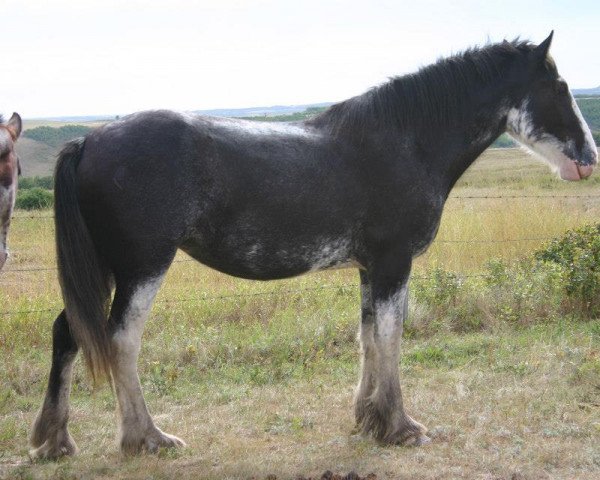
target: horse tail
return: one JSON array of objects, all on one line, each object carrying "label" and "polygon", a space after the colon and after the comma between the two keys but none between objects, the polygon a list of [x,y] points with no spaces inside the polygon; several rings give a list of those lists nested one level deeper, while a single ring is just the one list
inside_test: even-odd
[{"label": "horse tail", "polygon": [[110,377],[110,345],[107,329],[112,277],[110,270],[99,254],[89,232],[78,202],[77,169],[83,154],[85,138],[78,138],[66,144],[59,155],[55,172],[55,220],[58,273],[66,314],[70,330],[77,344],[82,350],[87,365],[94,382]]}]

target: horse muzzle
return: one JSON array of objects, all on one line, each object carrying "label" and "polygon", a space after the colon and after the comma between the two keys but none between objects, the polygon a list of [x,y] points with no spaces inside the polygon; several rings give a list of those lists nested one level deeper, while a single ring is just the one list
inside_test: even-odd
[{"label": "horse muzzle", "polygon": [[598,163],[598,152],[595,146],[591,147],[586,144],[586,147],[580,156],[577,156],[578,160],[572,160],[573,157],[569,155],[569,160],[565,159],[561,164],[559,170],[559,174],[562,179],[570,181],[576,181],[587,178],[593,173],[595,167]]},{"label": "horse muzzle", "polygon": [[570,160],[564,162],[560,165],[559,172],[561,179],[569,181],[578,181],[586,178],[590,176],[593,172],[595,165],[581,165],[574,161]]}]

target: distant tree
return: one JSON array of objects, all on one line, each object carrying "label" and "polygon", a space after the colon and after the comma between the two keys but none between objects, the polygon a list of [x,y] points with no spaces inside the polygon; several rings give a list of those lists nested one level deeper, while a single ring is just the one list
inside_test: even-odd
[{"label": "distant tree", "polygon": [[90,132],[92,128],[81,125],[67,125],[58,128],[46,126],[42,126],[26,130],[23,132],[23,136],[46,144],[56,148],[61,146],[66,142],[75,138],[83,136]]},{"label": "distant tree", "polygon": [[580,98],[576,99],[578,105],[581,111],[584,118],[590,127],[594,131],[600,131],[600,96],[598,97]]}]

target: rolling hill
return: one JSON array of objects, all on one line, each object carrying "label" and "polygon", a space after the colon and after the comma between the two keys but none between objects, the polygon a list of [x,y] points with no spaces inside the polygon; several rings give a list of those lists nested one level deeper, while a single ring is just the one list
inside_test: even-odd
[{"label": "rolling hill", "polygon": [[24,135],[17,143],[16,151],[19,157],[23,176],[27,177],[36,176],[44,176],[51,175],[55,164],[58,149],[45,143],[28,138]]},{"label": "rolling hill", "polygon": [[572,90],[572,93],[577,96],[600,96],[600,86],[597,86],[599,87],[584,89],[576,89]]}]

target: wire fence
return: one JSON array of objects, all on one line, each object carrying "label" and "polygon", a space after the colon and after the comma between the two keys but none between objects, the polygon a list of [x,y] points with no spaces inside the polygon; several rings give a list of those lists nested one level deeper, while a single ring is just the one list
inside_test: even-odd
[{"label": "wire fence", "polygon": [[[160,304],[169,304],[195,302],[230,300],[237,300],[247,298],[291,294],[296,294],[333,289],[357,289],[359,284],[345,283],[339,284],[325,285],[295,289],[275,289],[249,293],[191,297],[183,299],[173,299],[156,301]],[[470,195],[450,196],[448,200],[471,200],[504,199],[512,200],[519,199],[600,199],[600,194],[570,195],[525,195]],[[436,239],[435,244],[490,244],[505,243],[538,242],[549,241],[554,237],[526,237],[522,238],[502,239]],[[58,308],[23,310],[13,311],[0,311],[0,317],[41,313],[57,312]],[[10,268],[3,270],[3,274],[13,272],[57,272],[57,266],[51,267],[38,267]],[[54,215],[15,215],[12,220],[31,219],[53,219]],[[489,274],[459,274],[460,278],[487,278]],[[426,280],[434,278],[429,275],[412,275],[411,278],[415,280]],[[195,262],[195,259],[176,259],[173,263]]]},{"label": "wire fence", "polygon": [[[166,299],[160,300],[154,303],[166,305],[196,302],[201,302],[227,300],[227,301],[259,297],[281,295],[287,295],[328,290],[351,290],[359,288],[359,284],[351,283],[341,283],[337,284],[324,285],[294,289],[275,289],[257,292],[238,294],[210,295],[203,295],[196,297],[191,297],[180,299]],[[39,309],[31,310],[5,311],[0,311],[0,317],[40,313],[59,312],[62,307],[56,308]],[[489,274],[468,274],[466,275],[460,275],[460,278],[490,278]],[[411,275],[411,280],[427,280],[435,277],[428,275]]]},{"label": "wire fence", "polygon": [[[256,292],[241,294],[211,295],[204,295],[196,297],[192,297],[181,299],[174,299],[162,300],[155,302],[158,304],[171,304],[220,300],[232,300],[244,298],[249,298],[274,295],[277,294],[295,294],[333,289],[350,289],[359,286],[356,284],[351,284],[346,284],[324,285],[313,287],[309,287],[298,289],[281,289]],[[46,313],[59,310],[55,308],[47,308],[49,309],[12,311],[0,311],[0,316],[5,316],[36,313]]]},{"label": "wire fence", "polygon": [[[555,237],[528,237],[526,238],[504,239],[458,239],[454,240],[442,239],[436,239],[434,243],[449,244],[485,244],[508,243],[535,242],[550,241]],[[51,267],[35,267],[11,268],[3,269],[1,273],[20,272],[52,272],[57,271],[57,266]],[[180,263],[197,262],[193,259],[178,259],[171,262],[176,264]]]},{"label": "wire fence", "polygon": [[[596,198],[600,198],[600,194],[571,194],[555,195],[533,194],[526,194],[524,195],[463,195],[449,196],[447,200],[472,200],[476,199],[480,200],[491,199],[578,199],[587,198],[591,199]],[[54,215],[21,215],[14,215],[11,219],[53,219]]]}]

